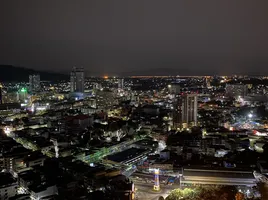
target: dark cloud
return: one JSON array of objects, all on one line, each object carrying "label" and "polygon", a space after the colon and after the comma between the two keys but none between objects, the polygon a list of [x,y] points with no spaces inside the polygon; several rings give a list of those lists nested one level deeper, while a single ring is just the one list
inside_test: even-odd
[{"label": "dark cloud", "polygon": [[0,64],[10,64],[38,69],[69,71],[73,65],[83,65],[89,72],[100,73],[116,73],[168,68],[177,73],[219,73],[223,74],[238,73],[268,73],[268,11],[268,1],[264,0],[253,1],[249,0],[200,1],[190,0],[145,0],[118,0],[114,1],[88,0],[72,1],[74,0],[21,1],[9,0],[1,3],[1,24],[0,41],[1,47]]}]

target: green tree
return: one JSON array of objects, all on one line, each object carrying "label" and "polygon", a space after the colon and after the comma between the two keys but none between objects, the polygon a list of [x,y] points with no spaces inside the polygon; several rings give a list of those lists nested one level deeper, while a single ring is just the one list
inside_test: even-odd
[{"label": "green tree", "polygon": [[185,188],[184,190],[178,189],[172,190],[170,194],[166,199],[167,200],[189,200],[193,199],[194,200],[196,196],[196,194],[194,190],[189,188]]},{"label": "green tree", "polygon": [[157,199],[160,200],[165,200],[163,196],[161,196]]},{"label": "green tree", "polygon": [[178,200],[182,198],[183,198],[183,191],[180,189],[174,189],[176,190],[172,190],[170,194],[166,199],[167,200]]},{"label": "green tree", "polygon": [[168,197],[165,199],[170,200],[216,200],[214,199],[221,200],[231,200],[235,199],[235,195],[237,191],[235,187],[229,186],[206,186],[204,187],[197,187],[194,189],[187,188],[183,190],[177,189],[172,191]]}]

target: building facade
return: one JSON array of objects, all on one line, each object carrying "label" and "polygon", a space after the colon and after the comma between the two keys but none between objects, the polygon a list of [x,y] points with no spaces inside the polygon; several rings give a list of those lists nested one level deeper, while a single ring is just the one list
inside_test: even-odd
[{"label": "building facade", "polygon": [[84,78],[85,80],[84,73],[84,68],[82,67],[73,67],[73,69],[70,76],[70,91],[73,92],[77,92],[84,93]]},{"label": "building facade", "polygon": [[186,128],[196,126],[197,124],[197,113],[198,109],[197,98],[197,94],[182,94],[177,96],[177,99],[174,106],[173,117],[173,128],[178,129]]},{"label": "building facade", "polygon": [[169,85],[168,86],[168,90],[170,94],[179,94],[181,92],[181,88],[180,84],[173,83]]},{"label": "building facade", "polygon": [[0,173],[0,200],[7,200],[12,197],[16,195],[17,194],[17,190],[18,186],[16,180],[14,179],[13,178],[11,174],[7,173]]},{"label": "building facade", "polygon": [[124,88],[124,79],[122,78],[120,79],[118,79],[118,89],[119,89],[123,90]]},{"label": "building facade", "polygon": [[39,92],[41,88],[40,83],[40,75],[36,74],[34,75],[29,75],[29,86],[30,92],[34,93]]},{"label": "building facade", "polygon": [[248,87],[247,85],[239,84],[227,84],[225,89],[226,91],[226,95],[229,97],[236,97],[240,96],[242,97],[247,96],[248,92]]}]

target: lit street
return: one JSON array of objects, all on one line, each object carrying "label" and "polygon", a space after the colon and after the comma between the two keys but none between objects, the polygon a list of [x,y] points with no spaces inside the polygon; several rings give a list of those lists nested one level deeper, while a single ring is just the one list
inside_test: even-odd
[{"label": "lit street", "polygon": [[159,192],[154,192],[153,189],[153,184],[151,183],[144,183],[134,182],[136,189],[137,189],[135,197],[139,200],[159,200],[157,199],[161,196],[165,197],[168,196],[169,192],[173,189],[172,187],[168,186],[161,185],[161,191]]},{"label": "lit street", "polygon": [[154,181],[154,176],[153,174],[149,174],[139,173],[136,172],[130,177],[133,182],[134,182],[136,190],[136,199],[149,200],[157,200],[160,196],[167,197],[171,190],[181,187],[179,186],[179,182],[177,179],[173,185],[167,185],[168,177],[168,176],[159,175],[160,186],[161,190],[158,192],[153,191]]}]

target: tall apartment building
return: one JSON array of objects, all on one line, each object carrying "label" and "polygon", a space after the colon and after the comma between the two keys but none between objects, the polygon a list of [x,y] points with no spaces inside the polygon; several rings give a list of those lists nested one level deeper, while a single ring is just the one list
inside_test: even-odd
[{"label": "tall apartment building", "polygon": [[197,112],[198,108],[197,99],[197,94],[182,94],[177,96],[177,100],[175,101],[173,115],[173,127],[176,129],[180,129],[185,128],[192,127],[197,125]]},{"label": "tall apartment building", "polygon": [[70,76],[70,84],[71,82],[70,91],[73,92],[77,92],[84,93],[84,84],[85,80],[84,73],[84,68],[82,67],[73,67],[73,69]]},{"label": "tall apartment building", "polygon": [[40,83],[40,76],[39,74],[35,74],[33,75],[29,75],[29,86],[30,92],[34,93],[39,92],[41,88]]},{"label": "tall apartment building", "polygon": [[124,80],[125,79],[122,78],[118,79],[118,89],[124,89]]}]

